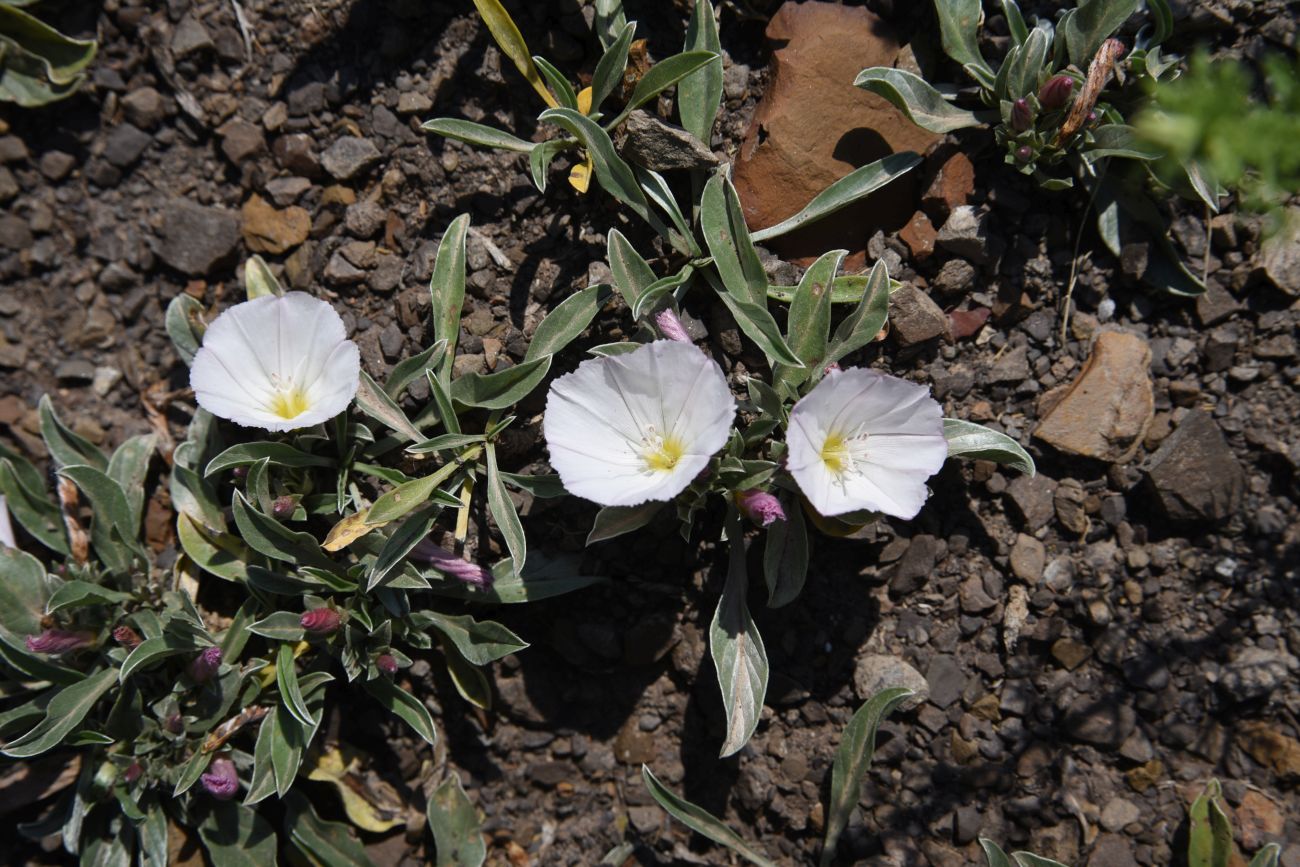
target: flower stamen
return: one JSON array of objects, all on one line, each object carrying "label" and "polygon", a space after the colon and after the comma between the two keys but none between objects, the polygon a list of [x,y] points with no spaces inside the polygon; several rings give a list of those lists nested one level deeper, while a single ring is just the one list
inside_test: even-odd
[{"label": "flower stamen", "polygon": [[271,396],[266,410],[284,419],[289,420],[296,418],[310,407],[310,403],[304,390],[296,386],[282,387]]},{"label": "flower stamen", "polygon": [[647,470],[651,472],[671,472],[685,453],[683,445],[678,439],[670,435],[666,438],[657,434],[654,428],[650,427],[646,436],[643,440],[644,449],[641,456]]}]

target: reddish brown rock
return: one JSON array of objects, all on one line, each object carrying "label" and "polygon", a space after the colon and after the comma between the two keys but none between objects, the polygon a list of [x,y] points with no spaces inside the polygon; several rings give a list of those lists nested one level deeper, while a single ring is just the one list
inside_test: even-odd
[{"label": "reddish brown rock", "polygon": [[255,193],[242,207],[242,228],[245,244],[254,252],[280,254],[301,244],[307,239],[311,226],[310,214],[302,207],[292,206],[279,211]]},{"label": "reddish brown rock", "polygon": [[[795,214],[822,190],[854,169],[897,151],[925,152],[939,137],[916,126],[885,100],[851,84],[863,67],[896,65],[900,46],[887,24],[866,9],[810,0],[804,3],[786,2],[769,23],[766,34],[774,46],[770,84],[757,108],[735,166],[734,179],[751,230],[769,227]],[[915,170],[841,213],[769,243],[779,254],[805,263],[826,250],[841,247],[851,252],[845,268],[860,268],[865,261],[866,242],[877,230],[894,231],[906,225],[916,208],[920,181]]]},{"label": "reddish brown rock", "polygon": [[1260,848],[1266,843],[1276,839],[1283,833],[1285,824],[1283,816],[1276,803],[1265,795],[1253,789],[1248,789],[1236,811],[1236,818],[1240,831],[1241,843],[1246,850],[1254,851]]},{"label": "reddish brown rock", "polygon": [[899,236],[907,245],[912,254],[913,260],[922,261],[934,253],[937,231],[928,217],[924,212],[918,210],[913,215],[910,221],[899,231]]},{"label": "reddish brown rock", "polygon": [[1154,414],[1154,396],[1150,372],[1151,352],[1145,340],[1134,334],[1113,331],[1100,334],[1080,374],[1043,418],[1035,433],[1036,437],[1062,452],[1110,462],[1122,462],[1132,457],[1143,438]]},{"label": "reddish brown rock", "polygon": [[942,225],[953,210],[970,202],[974,191],[974,167],[964,152],[947,147],[939,147],[929,154],[926,161],[925,192],[922,197],[922,206],[935,222]]}]

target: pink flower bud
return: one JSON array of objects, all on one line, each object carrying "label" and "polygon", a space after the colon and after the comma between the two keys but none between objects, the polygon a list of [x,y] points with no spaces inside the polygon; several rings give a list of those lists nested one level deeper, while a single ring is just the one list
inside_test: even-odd
[{"label": "pink flower bud", "polygon": [[303,613],[300,619],[300,623],[303,629],[310,633],[318,635],[327,635],[336,631],[340,627],[341,617],[337,611],[328,607],[324,607],[311,610]]},{"label": "pink flower bud", "polygon": [[235,796],[239,788],[239,781],[236,769],[232,761],[227,757],[223,755],[213,759],[207,772],[202,775],[200,779],[203,786],[208,793],[218,800],[229,800]]},{"label": "pink flower bud", "polygon": [[285,520],[291,517],[295,511],[297,504],[294,498],[289,496],[280,496],[274,500],[271,510],[272,516],[278,520]]},{"label": "pink flower bud", "polygon": [[493,580],[492,573],[483,567],[464,560],[446,551],[428,539],[423,539],[412,551],[410,556],[414,559],[425,561],[439,572],[473,586],[485,589],[491,587]]},{"label": "pink flower bud", "polygon": [[1074,79],[1067,75],[1061,74],[1050,79],[1043,85],[1038,94],[1038,101],[1044,110],[1049,111],[1061,108],[1069,102],[1074,86]]},{"label": "pink flower bud", "polygon": [[389,654],[382,654],[375,659],[376,667],[383,673],[389,675],[395,675],[398,669],[398,664],[396,658]]},{"label": "pink flower bud", "polygon": [[180,713],[172,713],[165,719],[164,724],[167,731],[172,734],[181,734],[184,730],[184,720]]},{"label": "pink flower bud", "polygon": [[248,473],[248,468],[245,466],[236,466],[232,471],[232,475],[234,479],[241,480],[247,477]]},{"label": "pink flower bud", "polygon": [[142,774],[143,769],[139,762],[133,761],[126,769],[123,774],[124,781],[129,784],[134,782],[139,779]]},{"label": "pink flower bud", "polygon": [[222,652],[220,648],[215,646],[204,649],[191,663],[189,669],[190,676],[197,683],[206,683],[218,670],[222,661]]},{"label": "pink flower bud", "polygon": [[735,493],[735,500],[737,505],[743,514],[752,521],[762,527],[766,527],[778,520],[786,521],[786,516],[778,498],[770,493],[754,489]]},{"label": "pink flower bud", "polygon": [[1027,130],[1031,127],[1033,120],[1033,115],[1032,110],[1028,102],[1025,98],[1018,98],[1013,104],[1010,119],[1010,123],[1013,130],[1017,132],[1023,132]]},{"label": "pink flower bud", "polygon": [[688,344],[693,343],[679,317],[670,309],[664,309],[656,315],[655,320],[662,336],[667,339]]},{"label": "pink flower bud", "polygon": [[1018,161],[1022,163],[1027,163],[1033,158],[1033,151],[1027,144],[1016,149],[1015,156]]},{"label": "pink flower bud", "polygon": [[34,636],[27,636],[25,640],[26,647],[29,652],[53,655],[60,654],[90,645],[94,639],[94,634],[87,631],[73,631],[57,629],[47,629]]},{"label": "pink flower bud", "polygon": [[131,650],[142,643],[142,638],[134,629],[126,625],[116,627],[112,633],[115,641],[119,644]]}]

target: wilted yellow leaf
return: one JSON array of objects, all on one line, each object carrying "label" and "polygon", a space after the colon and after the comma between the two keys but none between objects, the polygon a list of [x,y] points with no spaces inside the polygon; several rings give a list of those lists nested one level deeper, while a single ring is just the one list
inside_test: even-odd
[{"label": "wilted yellow leaf", "polygon": [[309,779],[330,783],[338,789],[346,813],[350,821],[362,830],[377,833],[405,824],[408,810],[395,789],[372,772],[362,770],[361,753],[346,747],[325,749],[318,755],[316,764],[307,775]]},{"label": "wilted yellow leaf", "polygon": [[569,184],[580,194],[585,194],[589,188],[594,166],[589,154],[583,163],[576,165],[572,168],[568,177]]},{"label": "wilted yellow leaf", "polygon": [[520,72],[550,108],[558,107],[558,102],[545,85],[534,63],[523,37],[509,14],[498,0],[474,0],[475,6],[501,50],[512,60]]},{"label": "wilted yellow leaf", "polygon": [[577,106],[579,111],[585,115],[589,115],[592,108],[592,88],[589,86],[580,91],[577,95]]},{"label": "wilted yellow leaf", "polygon": [[385,526],[386,522],[367,524],[366,519],[370,510],[365,510],[348,516],[339,521],[329,532],[322,546],[325,551],[334,552],[339,551],[373,530]]}]

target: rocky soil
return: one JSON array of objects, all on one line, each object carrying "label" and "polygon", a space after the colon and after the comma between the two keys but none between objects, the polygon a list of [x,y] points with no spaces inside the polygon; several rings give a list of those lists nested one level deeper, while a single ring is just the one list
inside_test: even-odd
[{"label": "rocky soil", "polygon": [[[765,721],[739,757],[716,759],[723,718],[705,641],[721,578],[705,519],[687,544],[670,522],[581,553],[594,508],[575,502],[526,503],[530,537],[550,556],[572,555],[607,584],[500,617],[534,646],[495,668],[496,709],[483,715],[459,700],[434,655],[409,672],[437,710],[444,746],[432,754],[374,707],[341,707],[331,731],[370,752],[374,772],[394,785],[413,811],[408,831],[369,840],[377,864],[423,863],[420,785],[448,762],[485,815],[493,864],[592,864],[626,840],[637,864],[727,864],[727,856],[668,820],[639,783],[640,763],[789,865],[816,859],[834,748],[851,713],[879,684],[905,679],[925,698],[886,724],[860,808],[842,843],[841,863],[954,866],[981,862],[976,835],[1089,867],[1179,864],[1186,805],[1210,776],[1220,777],[1245,852],[1279,840],[1287,867],[1300,866],[1300,583],[1299,249],[1263,238],[1258,218],[1177,208],[1173,236],[1209,284],[1199,300],[1151,295],[1134,281],[1140,249],[1117,261],[1097,242],[1075,196],[1041,193],[1001,163],[986,132],[930,143],[869,103],[878,131],[809,162],[803,177],[764,178],[761,153],[800,110],[857,130],[861,91],[835,92],[834,112],[808,97],[758,106],[833,59],[846,70],[925,57],[928,4],[869,2],[908,49],[875,32],[871,46],[844,37],[871,18],[854,6],[777,14],[775,36],[813,14],[839,39],[820,52],[786,31],[777,65],[763,30],[777,3],[727,4],[721,24],[727,63],[724,117],[710,146],[737,167],[750,209],[764,201],[763,183],[824,183],[882,146],[931,147],[925,164],[863,222],[847,219],[788,258],[844,243],[909,284],[894,299],[891,336],[863,359],[930,386],[948,414],[1002,429],[1032,449],[1040,471],[1033,479],[983,463],[950,465],[934,481],[932,502],[914,523],[882,521],[850,539],[818,538],[805,594],[783,610],[756,610],[773,668]],[[648,252],[650,239],[603,194],[576,195],[557,172],[543,197],[519,159],[425,137],[417,123],[434,115],[465,117],[538,138],[535,98],[463,3],[401,0],[170,0],[165,4],[108,0],[100,8],[68,9],[64,30],[101,35],[92,84],[71,101],[39,111],[0,111],[0,439],[43,461],[34,406],[46,392],[85,436],[111,445],[150,428],[142,403],[165,406],[175,436],[186,424],[185,374],[162,329],[163,308],[180,291],[212,304],[239,299],[238,263],[261,252],[289,284],[335,301],[376,377],[427,342],[428,280],[439,236],[456,213],[474,215],[459,370],[489,370],[520,360],[538,319],[572,290],[606,278],[604,233],[617,226]],[[1178,50],[1198,41],[1249,58],[1296,43],[1294,6],[1221,0],[1179,6]],[[598,50],[577,0],[510,5],[531,47],[564,69],[591,72]],[[679,50],[686,10],[626,0],[657,59]],[[729,370],[741,349],[734,324],[700,292],[687,305]],[[536,399],[523,407],[508,454],[511,469],[542,461]],[[163,558],[176,555],[165,500],[151,503],[149,540]],[[610,309],[588,343],[618,339],[627,311]],[[56,840],[27,851],[28,863],[66,863]],[[776,282],[794,283],[798,267],[771,260]],[[1006,27],[990,14],[990,49]],[[1067,324],[1059,311],[1067,292],[1076,304]]]}]

